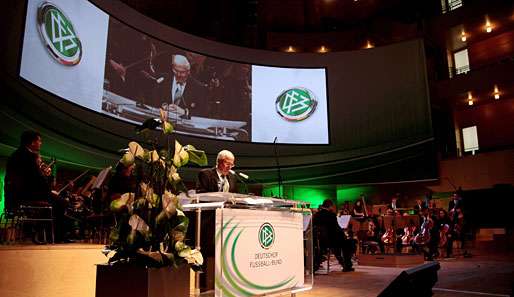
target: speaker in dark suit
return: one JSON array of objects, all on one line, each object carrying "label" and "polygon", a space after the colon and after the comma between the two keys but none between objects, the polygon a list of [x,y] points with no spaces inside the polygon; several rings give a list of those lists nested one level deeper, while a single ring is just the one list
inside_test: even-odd
[{"label": "speaker in dark suit", "polygon": [[233,193],[238,192],[237,183],[237,177],[230,171],[234,167],[235,157],[229,150],[221,150],[218,154],[215,168],[204,169],[199,172],[196,187],[197,192],[231,192]]},{"label": "speaker in dark suit", "polygon": [[165,73],[160,76],[164,79],[159,85],[160,86],[156,102],[148,104],[156,107],[160,107],[164,104],[173,104],[184,110],[187,110],[190,115],[206,117],[209,116],[208,90],[206,85],[198,81],[190,76],[190,64],[186,57],[181,55],[174,55],[170,73]]}]

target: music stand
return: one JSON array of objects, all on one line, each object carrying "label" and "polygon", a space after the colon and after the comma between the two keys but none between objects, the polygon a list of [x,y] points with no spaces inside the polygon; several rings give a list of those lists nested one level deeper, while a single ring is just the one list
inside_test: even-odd
[{"label": "music stand", "polygon": [[102,169],[100,173],[98,175],[94,183],[91,188],[93,190],[95,190],[99,189],[103,186],[107,179],[112,169],[112,166],[109,166],[109,167]]}]

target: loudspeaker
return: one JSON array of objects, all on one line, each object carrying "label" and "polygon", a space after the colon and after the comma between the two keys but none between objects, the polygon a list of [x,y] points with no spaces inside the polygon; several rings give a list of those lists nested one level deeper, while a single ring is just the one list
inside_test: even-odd
[{"label": "loudspeaker", "polygon": [[440,268],[440,264],[437,262],[431,262],[402,271],[377,297],[389,297],[410,296],[425,297],[432,296],[432,288],[438,280],[437,272]]}]

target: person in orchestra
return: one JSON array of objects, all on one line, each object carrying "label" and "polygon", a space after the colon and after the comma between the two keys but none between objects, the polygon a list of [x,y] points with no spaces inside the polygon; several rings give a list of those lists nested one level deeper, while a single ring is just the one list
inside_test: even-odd
[{"label": "person in orchestra", "polygon": [[327,198],[319,208],[318,212],[313,215],[313,224],[315,239],[319,244],[319,249],[315,252],[314,267],[316,271],[319,267],[328,249],[330,249],[337,259],[342,267],[343,267],[342,272],[349,272],[354,271],[351,260],[352,254],[352,242],[347,238],[337,222],[336,211],[336,207],[333,201]]},{"label": "person in orchestra", "polygon": [[422,211],[423,207],[425,207],[426,206],[424,202],[420,199],[416,199],[416,204],[414,205],[414,209],[416,213],[420,216],[422,215]]},{"label": "person in orchestra", "polygon": [[115,173],[109,181],[108,188],[108,196],[111,201],[119,198],[125,193],[135,193],[136,188],[137,184],[136,179],[133,173],[136,164],[126,166],[121,163],[118,163],[115,169]]},{"label": "person in orchestra", "polygon": [[352,209],[351,211],[349,201],[345,201],[343,204],[343,205],[339,212],[339,216],[344,215],[351,215],[352,213]]},{"label": "person in orchestra", "polygon": [[[5,201],[5,209],[15,211],[21,205],[48,206],[52,206],[52,210],[56,220],[55,225],[55,237],[56,242],[60,242],[64,241],[64,205],[63,201],[57,199],[56,194],[52,192],[50,183],[52,171],[51,166],[42,162],[40,151],[43,141],[40,132],[29,130],[23,132],[20,139],[20,145],[16,151],[10,156],[7,162],[5,180],[4,178]],[[37,244],[42,244],[47,243],[40,238],[44,229],[34,230],[33,238],[33,242]]]},{"label": "person in orchestra", "polygon": [[365,213],[363,204],[362,203],[362,198],[359,198],[355,203],[352,212],[352,216],[361,218],[365,217]]},{"label": "person in orchestra", "polygon": [[389,215],[395,214],[399,214],[398,210],[396,209],[400,208],[399,201],[398,201],[400,194],[398,193],[393,196],[390,203],[388,204],[387,209],[387,214],[391,214]]},{"label": "person in orchestra", "polygon": [[[446,248],[446,258],[452,257],[453,234],[451,221],[448,216],[447,212],[443,209],[440,209],[435,223],[438,225],[439,235],[439,240],[438,247],[441,249]],[[438,256],[442,256],[441,252],[438,251]]]},{"label": "person in orchestra", "polygon": [[198,193],[207,192],[226,192],[237,193],[238,191],[236,175],[231,173],[231,169],[235,166],[235,158],[232,152],[227,150],[223,150],[218,153],[216,161],[216,167],[204,169],[199,172],[197,180],[196,189]]},{"label": "person in orchestra", "polygon": [[[424,254],[424,258],[429,261],[432,261],[434,253],[437,248],[437,245],[439,236],[438,232],[438,228],[435,228],[434,220],[431,216],[427,207],[422,207],[422,224],[419,232],[414,238],[411,242],[413,248],[416,252]],[[434,238],[434,236],[437,232],[437,238]]]}]

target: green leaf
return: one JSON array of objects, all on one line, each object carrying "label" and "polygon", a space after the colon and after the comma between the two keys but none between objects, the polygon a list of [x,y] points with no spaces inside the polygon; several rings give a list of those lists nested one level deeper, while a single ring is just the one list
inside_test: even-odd
[{"label": "green leaf", "polygon": [[166,134],[172,134],[174,130],[174,128],[172,124],[170,122],[166,121],[163,124],[163,133]]},{"label": "green leaf", "polygon": [[188,145],[184,147],[189,156],[189,162],[195,163],[196,164],[200,166],[206,166],[208,163],[207,157],[204,150],[197,150],[194,146],[190,145]]}]

